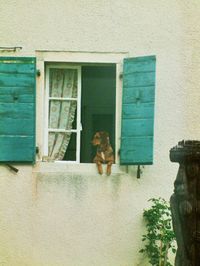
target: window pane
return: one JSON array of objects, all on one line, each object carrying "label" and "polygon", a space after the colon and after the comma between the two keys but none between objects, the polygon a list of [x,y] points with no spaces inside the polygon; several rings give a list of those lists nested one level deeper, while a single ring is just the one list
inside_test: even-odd
[{"label": "window pane", "polygon": [[76,133],[69,133],[70,135],[70,140],[66,151],[64,156],[63,160],[72,161],[76,161]]},{"label": "window pane", "polygon": [[72,129],[76,129],[76,117],[77,101],[66,101],[54,100],[50,100],[49,103],[49,128],[60,129],[68,129],[66,130]]},{"label": "window pane", "polygon": [[49,92],[49,96],[52,97],[57,97],[76,98],[77,96],[77,69],[65,69],[55,68],[51,68],[50,71],[49,76],[49,87],[50,85]]},{"label": "window pane", "polygon": [[76,149],[76,142],[72,144],[69,144],[73,141],[72,140],[73,133],[67,132],[69,133],[61,133],[53,132],[49,132],[49,143],[48,147],[49,153],[49,157],[50,157],[55,160],[62,160],[66,153],[66,151],[70,150],[70,151],[74,149],[75,151]]}]

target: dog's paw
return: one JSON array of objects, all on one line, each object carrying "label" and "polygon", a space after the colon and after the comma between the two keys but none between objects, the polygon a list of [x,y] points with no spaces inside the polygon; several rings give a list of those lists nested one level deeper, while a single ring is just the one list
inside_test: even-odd
[{"label": "dog's paw", "polygon": [[107,172],[106,173],[108,177],[111,173],[111,169],[107,169]]},{"label": "dog's paw", "polygon": [[107,166],[106,173],[108,177],[111,173],[111,164],[108,164]]},{"label": "dog's paw", "polygon": [[101,176],[103,173],[103,169],[102,165],[100,161],[97,161],[96,163],[98,171],[98,172]]},{"label": "dog's paw", "polygon": [[103,174],[103,170],[99,170],[98,172],[101,176]]}]

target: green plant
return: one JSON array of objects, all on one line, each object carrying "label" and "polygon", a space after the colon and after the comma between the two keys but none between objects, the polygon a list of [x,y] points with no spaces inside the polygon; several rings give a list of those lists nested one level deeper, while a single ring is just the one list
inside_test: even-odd
[{"label": "green plant", "polygon": [[142,236],[142,241],[144,241],[145,246],[139,252],[148,255],[149,263],[154,266],[172,266],[168,259],[168,253],[170,249],[174,253],[176,252],[175,243],[175,235],[172,228],[172,224],[171,213],[169,205],[162,197],[157,199],[153,198],[149,200],[152,204],[151,208],[144,210],[143,215],[145,219],[146,223],[147,233]]}]

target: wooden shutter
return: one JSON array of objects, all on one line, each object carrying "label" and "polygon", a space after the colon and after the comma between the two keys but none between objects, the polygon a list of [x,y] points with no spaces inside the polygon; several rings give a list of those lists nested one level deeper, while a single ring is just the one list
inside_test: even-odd
[{"label": "wooden shutter", "polygon": [[35,58],[25,57],[0,57],[0,162],[34,162],[35,158],[35,82],[36,72],[35,68],[36,62]]},{"label": "wooden shutter", "polygon": [[122,111],[122,120],[121,139],[120,160],[121,164],[133,165],[152,164],[153,162],[153,142],[154,120],[155,83],[155,66],[156,60],[155,56],[144,56],[146,57],[130,58],[124,59],[123,80],[123,88]]}]

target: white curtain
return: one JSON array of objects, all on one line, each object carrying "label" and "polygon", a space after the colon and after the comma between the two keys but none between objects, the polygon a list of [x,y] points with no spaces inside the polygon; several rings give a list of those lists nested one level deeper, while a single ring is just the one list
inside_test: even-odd
[{"label": "white curtain", "polygon": [[[73,98],[77,98],[77,70],[73,69],[55,69],[51,68],[50,71],[49,96],[52,97]],[[54,129],[72,129],[72,124],[74,120],[75,116],[76,106],[77,108],[77,102],[73,100],[49,100],[49,128]],[[53,160],[62,160],[64,156],[68,146],[70,140],[71,134],[70,132],[66,133],[54,132],[49,132],[48,145],[48,156]]]}]

